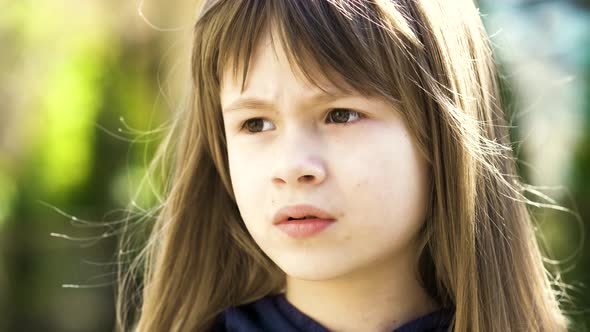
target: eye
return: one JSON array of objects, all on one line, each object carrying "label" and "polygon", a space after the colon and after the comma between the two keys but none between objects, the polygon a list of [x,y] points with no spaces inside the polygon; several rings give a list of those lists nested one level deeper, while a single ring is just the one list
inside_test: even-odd
[{"label": "eye", "polygon": [[[333,123],[337,124],[346,125],[353,123],[357,121],[364,116],[358,112],[349,109],[343,108],[333,108],[328,114],[326,119],[327,123]],[[241,126],[241,130],[246,130],[248,133],[253,134],[265,131],[264,121],[268,121],[268,119],[260,118],[253,118],[245,121]],[[266,129],[268,129],[267,125]]]},{"label": "eye", "polygon": [[264,125],[263,121],[268,121],[267,119],[261,118],[251,118],[253,119],[246,120],[243,124],[241,128],[242,130],[246,129],[249,133],[254,133],[261,132],[264,127]]},{"label": "eye", "polygon": [[[358,121],[358,119],[363,118],[361,114],[355,111],[349,109],[343,108],[336,108],[328,113],[327,119],[329,123],[334,123],[346,125],[354,122]],[[357,120],[349,121],[352,118]]]}]

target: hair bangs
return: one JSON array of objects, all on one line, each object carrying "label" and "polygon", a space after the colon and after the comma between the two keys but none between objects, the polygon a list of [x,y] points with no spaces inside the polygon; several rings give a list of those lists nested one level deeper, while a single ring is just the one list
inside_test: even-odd
[{"label": "hair bangs", "polygon": [[[242,91],[247,78],[250,60],[263,34],[269,33],[273,49],[282,48],[294,73],[324,92],[330,93],[321,82],[324,78],[337,89],[348,93],[353,91],[367,95],[377,95],[385,97],[395,104],[400,104],[401,89],[412,83],[403,73],[411,63],[409,50],[419,48],[420,44],[407,19],[407,14],[399,12],[392,17],[390,8],[386,11],[383,6],[390,7],[391,3],[370,2],[314,1],[305,2],[278,0],[269,1],[259,0],[255,1],[219,1],[215,4],[208,4],[207,15],[213,10],[223,15],[224,20],[217,20],[217,35],[201,36],[208,39],[218,41],[216,53],[216,76],[218,85],[224,70],[231,70],[233,80],[241,79]],[[387,45],[387,51],[383,52],[383,45]]]}]

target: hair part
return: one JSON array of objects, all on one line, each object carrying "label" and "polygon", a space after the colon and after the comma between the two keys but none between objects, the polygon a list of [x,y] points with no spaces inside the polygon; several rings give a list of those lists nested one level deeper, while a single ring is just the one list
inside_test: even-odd
[{"label": "hair part", "polygon": [[477,10],[471,1],[420,1],[400,0],[346,1],[342,0],[312,1],[265,0],[237,1],[205,1],[195,25],[192,61],[193,90],[188,107],[179,112],[159,155],[153,162],[171,162],[164,199],[146,246],[122,282],[118,312],[119,328],[125,329],[124,294],[134,273],[144,276],[141,312],[135,326],[138,331],[205,331],[219,313],[227,307],[251,302],[263,296],[283,292],[286,276],[259,248],[245,227],[236,204],[229,175],[226,145],[219,95],[222,75],[228,70],[245,84],[252,55],[264,33],[270,33],[274,46],[283,48],[294,71],[322,90],[317,70],[334,85],[343,90],[384,97],[402,114],[418,147],[430,164],[431,180],[431,200],[427,217],[420,235],[419,276],[430,296],[442,306],[454,309],[453,331],[566,331],[567,321],[560,310],[546,270],[526,206],[523,188],[517,175],[499,94],[493,56]]}]

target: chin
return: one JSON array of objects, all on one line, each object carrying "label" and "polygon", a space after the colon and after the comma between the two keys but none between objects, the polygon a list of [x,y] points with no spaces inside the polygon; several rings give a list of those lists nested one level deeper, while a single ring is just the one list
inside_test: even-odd
[{"label": "chin", "polygon": [[320,281],[329,280],[345,274],[350,271],[346,268],[338,266],[334,266],[333,262],[302,262],[300,259],[292,262],[277,262],[278,265],[288,277],[304,280],[313,281]]}]

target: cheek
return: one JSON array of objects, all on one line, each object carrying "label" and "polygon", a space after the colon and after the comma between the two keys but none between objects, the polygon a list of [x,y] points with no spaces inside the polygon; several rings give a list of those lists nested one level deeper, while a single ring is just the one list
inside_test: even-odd
[{"label": "cheek", "polygon": [[257,219],[260,216],[255,213],[261,213],[262,209],[260,208],[264,198],[262,194],[264,179],[261,178],[261,168],[257,166],[253,159],[254,156],[244,153],[240,149],[232,150],[232,146],[228,146],[228,157],[230,176],[236,202],[242,216],[245,221]]},{"label": "cheek", "polygon": [[419,153],[416,147],[407,139],[399,139],[395,140],[384,140],[388,142],[395,142],[397,143],[378,146],[374,146],[371,152],[367,151],[357,164],[355,175],[351,174],[355,180],[350,198],[355,200],[357,206],[369,217],[365,222],[380,223],[379,227],[391,227],[397,229],[407,226],[413,229],[424,221],[429,197],[428,185],[429,179],[427,163]]}]

